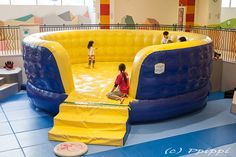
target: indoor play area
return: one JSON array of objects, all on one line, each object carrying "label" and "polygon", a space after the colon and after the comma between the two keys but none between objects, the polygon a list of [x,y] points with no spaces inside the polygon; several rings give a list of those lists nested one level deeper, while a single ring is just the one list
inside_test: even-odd
[{"label": "indoor play area", "polygon": [[[234,9],[233,0],[229,0],[229,4],[224,0],[207,0],[204,4],[199,0],[150,0],[150,4],[142,1],[84,0],[75,1],[59,0],[48,3],[38,0],[31,4],[31,8],[12,0],[6,0],[3,5],[0,0],[0,11],[12,13],[4,17],[0,16],[0,73],[0,157],[54,157],[58,156],[69,157],[83,156],[88,157],[138,157],[193,156],[212,156],[233,157],[236,152],[236,74],[236,58],[234,17],[228,18],[227,5]],[[17,15],[13,10],[18,10]]]},{"label": "indoor play area", "polygon": [[[195,111],[201,109],[206,105],[207,97],[210,87],[209,81],[210,77],[212,57],[212,42],[210,38],[206,36],[192,33],[174,32],[169,33],[174,43],[163,45],[161,42],[163,31],[156,31],[148,30],[144,31],[136,30],[93,30],[87,31],[79,30],[77,31],[62,31],[58,32],[37,34],[29,36],[24,39],[24,52],[23,54],[26,73],[28,80],[27,85],[27,92],[29,97],[35,106],[50,113],[57,114],[54,120],[54,127],[49,132],[49,139],[59,141],[80,141],[89,144],[116,145],[120,146],[124,145],[125,139],[128,135],[130,124],[158,121]],[[114,84],[111,76],[116,76],[118,64],[123,61],[131,72],[129,92],[129,97],[125,100],[124,104],[120,104],[107,98],[106,95]],[[96,58],[96,63],[94,69],[88,68],[87,51],[85,45],[92,39],[97,47]],[[184,36],[189,40],[185,42],[177,42],[177,38]],[[114,128],[111,124],[115,124]]]}]

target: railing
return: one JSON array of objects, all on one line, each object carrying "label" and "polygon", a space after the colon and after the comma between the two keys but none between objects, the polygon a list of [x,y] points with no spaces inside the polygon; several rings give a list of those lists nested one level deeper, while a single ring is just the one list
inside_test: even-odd
[{"label": "railing", "polygon": [[15,55],[19,55],[23,54],[21,52],[20,35],[20,31],[19,26],[0,26],[0,56],[8,56]]},{"label": "railing", "polygon": [[236,61],[236,29],[223,29],[200,27],[192,27],[190,32],[202,34],[209,36],[213,41],[214,51],[219,53],[222,55],[222,59],[225,61],[234,62]]},{"label": "railing", "polygon": [[[135,24],[131,25],[125,24],[112,24],[108,25],[92,24],[83,24],[79,25],[43,25],[39,26],[41,32],[55,31],[70,30],[90,30],[107,29],[125,29],[148,30],[157,30],[180,31],[186,31],[190,32],[203,34],[209,36],[213,40],[214,50],[222,55],[223,60],[228,61],[236,61],[236,29],[221,29],[217,28],[197,27],[190,27],[174,25],[170,25],[148,24]],[[9,55],[21,55],[21,51],[20,30],[18,26],[0,26],[0,56]]]},{"label": "railing", "polygon": [[40,32],[56,31],[67,30],[73,30],[77,29],[82,30],[88,30],[109,29],[129,29],[154,30],[161,30],[178,31],[185,31],[185,27],[184,26],[170,25],[149,24],[111,24],[107,25],[103,24],[104,25],[98,24],[82,24],[80,25],[41,25],[40,28]]}]

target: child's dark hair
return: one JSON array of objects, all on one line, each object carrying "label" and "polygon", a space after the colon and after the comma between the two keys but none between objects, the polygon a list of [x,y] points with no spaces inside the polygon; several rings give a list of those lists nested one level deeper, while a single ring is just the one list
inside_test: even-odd
[{"label": "child's dark hair", "polygon": [[164,31],[163,34],[164,35],[166,36],[170,33],[168,31]]},{"label": "child's dark hair", "polygon": [[187,41],[187,39],[183,36],[184,37],[180,37],[179,40],[181,42]]},{"label": "child's dark hair", "polygon": [[214,57],[220,58],[219,57],[222,55],[220,53],[214,52]]},{"label": "child's dark hair", "polygon": [[87,48],[89,49],[89,48],[93,46],[94,41],[89,41]]},{"label": "child's dark hair", "polygon": [[119,71],[121,72],[124,79],[125,83],[127,83],[127,78],[125,72],[126,68],[125,64],[121,63],[119,66]]}]

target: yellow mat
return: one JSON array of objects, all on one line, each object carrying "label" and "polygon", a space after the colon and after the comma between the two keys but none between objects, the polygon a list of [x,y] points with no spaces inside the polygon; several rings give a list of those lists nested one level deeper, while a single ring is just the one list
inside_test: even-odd
[{"label": "yellow mat", "polygon": [[124,140],[126,133],[127,129],[128,111],[128,106],[104,106],[84,105],[62,104],[60,106],[60,111],[58,115],[54,119],[54,124],[53,128],[49,131],[48,136],[49,140],[60,141],[78,141],[83,142],[87,144],[98,144],[102,145],[123,146],[124,144]]},{"label": "yellow mat", "polygon": [[[121,102],[113,100],[106,98],[106,94],[112,90],[117,74],[119,74],[118,65],[119,67],[120,62],[99,62],[95,64],[95,68],[88,68],[88,64],[86,63],[82,64],[78,64],[72,65],[72,70],[75,87],[75,90],[69,94],[68,98],[64,101],[67,102],[77,102],[81,104],[81,102],[89,103],[106,104],[118,104]],[[132,63],[133,62],[125,62],[126,68],[126,72],[128,72],[130,78]],[[126,105],[133,100],[133,99],[129,97],[127,98],[126,98],[123,104]]]}]

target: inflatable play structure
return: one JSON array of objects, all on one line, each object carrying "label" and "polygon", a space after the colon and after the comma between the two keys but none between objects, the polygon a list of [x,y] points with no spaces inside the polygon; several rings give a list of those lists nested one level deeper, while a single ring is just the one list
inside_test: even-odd
[{"label": "inflatable play structure", "polygon": [[[52,114],[57,114],[54,118],[54,127],[49,132],[49,139],[60,141],[80,141],[91,144],[95,144],[114,145],[118,146],[123,145],[129,131],[129,124],[158,121],[188,113],[201,109],[206,105],[210,84],[209,80],[211,71],[212,49],[212,43],[211,39],[204,35],[182,32],[170,32],[170,37],[175,43],[160,45],[163,31],[145,30],[74,30],[72,31],[49,32],[30,35],[24,39],[24,63],[26,74],[28,78],[27,87],[27,92],[30,99],[35,106]],[[129,97],[125,100],[124,104],[106,98],[106,94],[112,89],[118,70],[118,66],[121,62],[126,64],[126,69],[130,76],[130,84]],[[96,62],[94,70],[87,68],[88,56],[87,44],[89,40],[94,40],[94,47],[98,48],[96,51]],[[178,42],[177,39],[181,36],[185,36],[188,40],[187,42]]]}]

